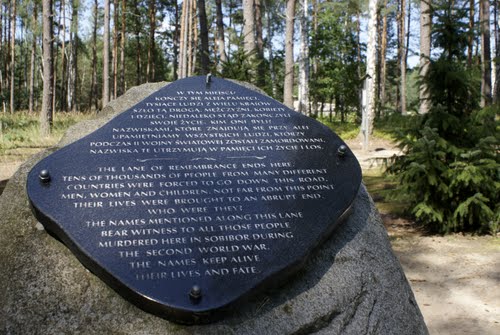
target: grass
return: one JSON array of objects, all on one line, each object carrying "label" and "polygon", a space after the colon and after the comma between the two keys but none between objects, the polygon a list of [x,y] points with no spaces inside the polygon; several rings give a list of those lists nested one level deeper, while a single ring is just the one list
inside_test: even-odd
[{"label": "grass", "polygon": [[379,211],[385,214],[390,213],[399,216],[405,216],[405,213],[407,206],[406,202],[398,199],[394,199],[391,195],[392,191],[397,187],[397,183],[393,178],[386,175],[378,170],[371,170],[363,174],[363,180],[370,194],[374,200]]},{"label": "grass", "polygon": [[0,161],[5,162],[25,160],[29,156],[43,148],[47,148],[56,144],[60,139],[66,130],[72,125],[80,121],[93,117],[93,114],[73,113],[55,113],[51,136],[46,137],[40,136],[38,114],[31,114],[24,112],[18,112],[14,114],[0,114]]},{"label": "grass", "polygon": [[355,115],[351,115],[347,121],[348,122],[342,122],[336,118],[332,118],[331,122],[328,117],[318,118],[318,121],[322,123],[328,127],[344,140],[348,140],[353,139],[357,137],[360,131],[360,126],[356,123],[354,119]]}]

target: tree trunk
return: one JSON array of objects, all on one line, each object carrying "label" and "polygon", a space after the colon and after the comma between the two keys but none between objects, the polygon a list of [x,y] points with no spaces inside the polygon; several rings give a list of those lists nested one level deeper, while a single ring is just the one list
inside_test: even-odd
[{"label": "tree trunk", "polygon": [[71,39],[71,45],[69,58],[68,71],[68,90],[67,88],[68,96],[68,100],[67,102],[68,110],[75,113],[77,109],[76,105],[77,85],[78,65],[77,67],[78,31],[78,16],[79,0],[72,0],[72,17],[70,33]]},{"label": "tree trunk", "polygon": [[36,41],[37,35],[36,37],[36,32],[38,13],[38,3],[33,1],[33,10],[32,25],[31,29],[32,33],[30,65],[29,86],[29,97],[28,110],[30,114],[34,112],[34,95],[35,75],[36,49],[37,45]]},{"label": "tree trunk", "polygon": [[141,32],[141,21],[140,23],[141,13],[140,15],[138,0],[134,0],[134,19],[135,17],[134,23],[136,43],[136,85],[142,84],[142,73],[141,46],[140,34]]},{"label": "tree trunk", "polygon": [[251,55],[256,49],[255,33],[254,7],[254,0],[243,0],[243,30],[244,46],[244,50],[247,55]]},{"label": "tree trunk", "polygon": [[197,8],[195,0],[191,0],[191,5],[189,23],[189,37],[188,42],[189,40],[188,57],[188,76],[192,76],[195,72],[197,56],[198,38],[197,15]]},{"label": "tree trunk", "polygon": [[[274,64],[274,60],[273,43],[272,43],[274,36],[274,31],[273,26],[271,22],[271,15],[270,10],[266,7],[265,11],[267,16],[268,44],[267,42],[268,47],[269,57],[269,69],[271,78],[272,92],[274,98],[277,99],[278,93],[277,81],[277,77],[275,68]],[[266,6],[266,2],[264,2],[264,6]]]},{"label": "tree trunk", "polygon": [[406,52],[405,40],[406,34],[405,35],[406,4],[406,0],[401,0],[400,19],[399,43],[398,57],[400,60],[400,111],[401,115],[406,115],[406,56],[405,58]]},{"label": "tree trunk", "polygon": [[179,68],[178,69],[178,78],[182,79],[187,76],[187,52],[188,20],[188,16],[189,0],[184,0],[182,6],[181,20],[180,27],[179,57],[178,64]]},{"label": "tree trunk", "polygon": [[298,111],[303,114],[309,115],[309,59],[308,24],[308,0],[301,0],[302,4],[302,8],[300,20],[300,47],[299,70],[299,86],[298,84],[299,102]]},{"label": "tree trunk", "polygon": [[180,40],[179,21],[179,9],[178,2],[174,0],[174,12],[175,10],[174,17],[175,28],[174,31],[174,42],[173,40],[174,47],[173,51],[174,55],[173,62],[173,79],[176,80],[178,79],[178,70],[179,48]]},{"label": "tree trunk", "polygon": [[154,63],[155,53],[155,42],[156,20],[156,7],[155,0],[149,0],[149,34],[148,53],[147,66],[146,70],[147,82],[154,81],[155,75]]},{"label": "tree trunk", "polygon": [[419,74],[420,78],[419,97],[419,114],[425,114],[429,112],[431,107],[430,94],[425,79],[428,73],[430,64],[431,38],[431,19],[430,4],[429,0],[421,0],[420,5],[420,70]]},{"label": "tree trunk", "polygon": [[92,73],[91,86],[89,100],[89,108],[90,110],[93,104],[98,111],[97,87],[97,36],[98,14],[98,0],[95,0],[93,10],[92,47]]},{"label": "tree trunk", "polygon": [[494,1],[494,25],[495,47],[495,58],[494,63],[495,67],[493,73],[495,76],[495,80],[492,80],[493,84],[493,103],[498,103],[500,95],[499,93],[500,87],[499,83],[500,79],[500,49],[499,45],[500,41],[499,35],[498,14],[498,1]]},{"label": "tree trunk", "polygon": [[110,0],[104,0],[104,22],[103,45],[103,82],[102,105],[103,108],[108,104],[110,96],[109,93],[109,49],[110,35],[109,31],[110,27]]},{"label": "tree trunk", "polygon": [[[387,11],[385,11],[382,21],[382,33],[381,37],[380,58],[380,65],[381,63],[380,76],[380,107],[384,108],[386,101],[386,87],[387,65],[386,59],[387,51],[387,33],[388,35],[387,26],[387,17],[388,19]],[[387,8],[387,0],[384,0],[384,9]]]},{"label": "tree trunk", "polygon": [[15,61],[16,57],[15,50],[15,42],[16,20],[16,14],[17,16],[16,7],[16,0],[11,0],[11,7],[12,5],[11,14],[11,45],[10,76],[10,113],[13,114],[15,110],[15,103],[14,99],[15,87]]},{"label": "tree trunk", "polygon": [[118,95],[118,54],[119,36],[118,32],[119,26],[118,27],[119,17],[119,0],[114,0],[113,3],[114,12],[113,13],[113,38],[112,61],[112,74],[113,82],[112,86],[113,88],[112,93],[113,99],[116,99]]},{"label": "tree trunk", "polygon": [[122,0],[121,5],[121,23],[120,46],[120,81],[119,90],[118,94],[120,95],[124,94],[126,89],[125,86],[125,51],[126,29],[126,0]]},{"label": "tree trunk", "polygon": [[224,28],[222,8],[222,0],[216,0],[216,12],[217,40],[217,47],[219,54],[219,60],[217,63],[217,70],[222,73],[222,64],[227,63],[227,58],[225,50],[225,43]]},{"label": "tree trunk", "polygon": [[293,94],[294,74],[293,44],[294,27],[295,5],[295,0],[287,0],[286,5],[286,19],[285,42],[285,63],[284,86],[284,90],[283,94],[284,104],[288,107],[292,109],[294,108]]},{"label": "tree trunk", "polygon": [[262,3],[261,5],[262,0],[254,0],[255,8],[255,26],[256,46],[258,66],[257,77],[257,86],[263,88],[266,83],[266,78],[265,74],[266,72],[264,60],[264,44],[263,35],[262,12]]},{"label": "tree trunk", "polygon": [[368,32],[367,55],[366,62],[367,66],[366,73],[366,107],[364,111],[362,123],[363,123],[362,130],[364,133],[363,149],[368,151],[369,145],[369,138],[373,132],[373,126],[376,104],[376,41],[377,19],[377,0],[369,0],[369,7]]},{"label": "tree trunk", "polygon": [[53,84],[53,66],[52,43],[53,38],[52,27],[52,0],[42,0],[43,22],[43,84],[42,107],[40,118],[40,134],[47,137],[50,133],[52,125],[53,111],[52,106]]},{"label": "tree trunk", "polygon": [[467,62],[469,68],[472,66],[473,52],[474,37],[475,33],[474,31],[475,9],[475,0],[470,0],[469,3],[470,8],[469,9],[469,34],[468,39]]},{"label": "tree trunk", "polygon": [[491,105],[492,100],[491,95],[491,65],[490,42],[490,4],[489,0],[480,0],[480,15],[481,37],[481,69],[482,73],[481,92],[481,106],[483,107]]},{"label": "tree trunk", "polygon": [[201,69],[201,74],[204,75],[209,73],[210,69],[209,59],[208,32],[207,18],[205,6],[205,0],[197,0],[198,14],[200,31],[201,47],[200,53]]}]

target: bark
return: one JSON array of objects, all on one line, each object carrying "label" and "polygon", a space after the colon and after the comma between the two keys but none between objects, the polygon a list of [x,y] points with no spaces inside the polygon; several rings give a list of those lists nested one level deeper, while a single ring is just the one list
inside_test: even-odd
[{"label": "bark", "polygon": [[473,51],[474,37],[475,33],[474,30],[475,8],[475,0],[470,0],[469,3],[470,8],[469,9],[469,33],[468,40],[467,61],[468,67],[472,67]]},{"label": "bark", "polygon": [[3,36],[4,36],[3,32],[4,26],[3,22],[4,16],[4,5],[1,1],[0,4],[0,65],[1,63],[0,70],[0,95],[3,96],[4,84],[5,60],[4,62],[4,51]]},{"label": "bark", "polygon": [[492,72],[495,76],[495,80],[492,80],[493,84],[493,103],[498,103],[499,99],[499,91],[500,87],[499,83],[500,79],[500,52],[499,43],[500,41],[499,36],[498,13],[498,0],[494,1],[494,25],[495,47],[495,60],[492,65],[496,66]]},{"label": "bark", "polygon": [[294,108],[293,94],[294,74],[293,44],[294,27],[295,5],[295,0],[287,0],[286,5],[286,18],[285,41],[285,63],[284,86],[284,90],[283,94],[284,104],[288,107],[292,109]]},{"label": "bark", "polygon": [[190,0],[184,0],[182,6],[181,20],[180,27],[180,40],[179,57],[178,64],[179,62],[178,74],[178,78],[182,79],[187,76],[187,47],[188,25],[188,12],[189,4]]},{"label": "bark", "polygon": [[92,71],[91,86],[89,99],[89,103],[90,109],[94,105],[96,110],[98,109],[97,88],[97,36],[98,14],[98,0],[95,0],[93,10],[93,19],[92,42]]},{"label": "bark", "polygon": [[302,8],[300,20],[300,47],[299,70],[299,100],[299,104],[298,108],[299,112],[304,114],[309,115],[309,70],[309,53],[308,30],[308,0],[301,0],[302,4]]},{"label": "bark", "polygon": [[364,132],[365,139],[363,142],[363,149],[368,151],[369,145],[369,138],[373,132],[373,126],[376,104],[376,41],[377,19],[377,0],[370,0],[369,3],[368,37],[366,62],[367,66],[366,77],[366,107],[363,114],[363,123],[362,132]]},{"label": "bark", "polygon": [[72,7],[71,36],[71,46],[68,68],[68,99],[67,103],[69,111],[76,112],[77,108],[76,103],[76,97],[78,85],[77,81],[78,69],[78,61],[77,57],[78,53],[78,16],[79,0],[72,0]]},{"label": "bark", "polygon": [[428,73],[430,64],[431,38],[431,23],[430,0],[421,0],[420,3],[420,66],[419,74],[421,83],[419,89],[419,114],[425,114],[429,112],[431,107],[430,94],[425,79]]},{"label": "bark", "polygon": [[491,72],[490,27],[490,0],[480,0],[480,14],[481,36],[481,69],[482,73],[481,94],[481,105],[482,107],[491,105],[492,100],[491,95]]},{"label": "bark", "polygon": [[208,28],[206,11],[205,6],[205,0],[197,0],[197,4],[200,32],[201,47],[200,52],[201,74],[203,75],[208,74],[210,70],[209,57],[208,34]]},{"label": "bark", "polygon": [[[62,110],[67,111],[66,86],[67,81],[66,70],[66,28],[65,24],[66,20],[65,13],[65,1],[61,0],[60,7],[58,22],[57,26],[62,28],[58,30],[57,40],[59,40],[60,36],[61,29],[63,34],[62,38],[61,59],[61,66],[58,66],[58,43],[56,43],[55,51],[54,66],[54,86],[53,107],[54,111],[56,110],[57,82],[57,69],[61,68],[61,83],[60,87],[61,89],[60,96],[63,97],[60,101]],[[61,14],[62,16],[62,26],[61,23]]]},{"label": "bark", "polygon": [[174,55],[173,62],[173,79],[176,80],[178,79],[178,68],[179,50],[179,46],[180,40],[179,42],[180,37],[179,24],[179,8],[177,0],[174,0],[174,20],[175,26],[174,30],[173,45],[174,46],[173,51]]},{"label": "bark", "polygon": [[197,12],[196,0],[191,0],[190,3],[189,20],[188,49],[188,69],[187,76],[192,76],[195,72],[196,62],[197,56],[198,36],[197,19],[196,21],[197,16],[196,12]]},{"label": "bark", "polygon": [[[276,72],[274,64],[274,57],[273,46],[274,30],[273,26],[271,22],[271,15],[270,11],[267,7],[265,11],[266,12],[267,18],[268,45],[269,59],[269,69],[271,78],[272,92],[274,98],[276,99],[278,95],[277,79]],[[264,2],[264,6],[266,6],[266,2]]]},{"label": "bark", "polygon": [[40,132],[42,136],[48,136],[50,133],[52,125],[52,120],[53,112],[52,105],[53,85],[53,65],[52,42],[53,38],[52,25],[52,0],[42,0],[43,22],[43,84],[42,107],[40,118]]},{"label": "bark", "polygon": [[114,12],[113,15],[113,38],[112,61],[112,73],[113,83],[112,87],[113,87],[112,93],[113,99],[116,99],[118,95],[118,54],[119,36],[118,32],[119,10],[119,0],[114,0],[113,3]]},{"label": "bark", "polygon": [[406,115],[406,59],[405,54],[406,56],[405,30],[406,8],[406,0],[401,0],[400,24],[399,43],[399,49],[398,51],[400,62],[400,112],[402,115]]},{"label": "bark", "polygon": [[141,13],[140,15],[138,0],[134,0],[134,19],[135,17],[134,23],[136,43],[136,85],[142,84],[142,73],[141,46],[140,34],[141,32],[141,21],[140,23]]},{"label": "bark", "polygon": [[33,113],[34,109],[34,87],[35,83],[36,49],[37,45],[36,40],[36,32],[38,13],[38,2],[33,2],[33,10],[32,25],[31,29],[32,33],[31,49],[30,64],[29,87],[29,98],[28,109],[29,113]]},{"label": "bark", "polygon": [[254,7],[254,0],[243,0],[243,30],[244,46],[244,50],[247,55],[251,55],[256,49],[255,33]]},{"label": "bark", "polygon": [[15,49],[15,42],[16,20],[16,0],[12,0],[11,3],[12,8],[11,11],[11,42],[10,51],[11,51],[10,68],[10,113],[13,114],[15,110],[15,103],[14,99],[15,87],[15,62],[16,58]]},{"label": "bark", "polygon": [[125,82],[125,51],[126,29],[126,0],[122,0],[121,5],[121,22],[120,45],[120,82],[118,95],[123,95],[126,89]]},{"label": "bark", "polygon": [[104,23],[103,46],[103,81],[102,106],[103,108],[108,104],[110,96],[109,93],[109,49],[110,35],[109,31],[110,27],[110,0],[104,0]]},{"label": "bark", "polygon": [[[386,61],[387,49],[387,36],[388,32],[387,27],[388,27],[387,22],[388,15],[386,10],[382,20],[382,33],[381,37],[380,58],[380,62],[381,66],[380,71],[380,94],[379,92],[380,100],[380,106],[384,108],[386,101],[386,87],[387,65]],[[387,8],[387,0],[384,0],[384,9]]]},{"label": "bark", "polygon": [[257,86],[261,87],[265,87],[265,74],[264,51],[263,29],[262,20],[262,7],[261,0],[254,0],[255,8],[255,26],[256,46],[258,66],[257,77]]},{"label": "bark", "polygon": [[217,47],[219,54],[219,60],[217,63],[217,68],[218,72],[222,72],[222,64],[227,63],[227,58],[225,50],[225,43],[224,28],[222,8],[222,0],[216,0],[216,15],[217,37],[216,35],[217,43]]},{"label": "bark", "polygon": [[155,0],[149,0],[149,34],[147,66],[146,71],[147,81],[154,81],[155,75],[154,63],[155,53],[155,42],[156,20],[156,5]]}]

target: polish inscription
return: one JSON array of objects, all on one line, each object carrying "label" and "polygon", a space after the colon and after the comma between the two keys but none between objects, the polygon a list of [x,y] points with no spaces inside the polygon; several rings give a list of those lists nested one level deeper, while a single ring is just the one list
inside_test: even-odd
[{"label": "polish inscription", "polygon": [[[200,300],[207,310],[219,304],[228,304],[220,296],[225,294],[230,302],[304,256],[333,229],[339,216],[350,206],[360,182],[359,164],[351,157],[339,158],[335,151],[343,142],[323,126],[292,111],[271,99],[232,83],[217,78],[208,88],[200,76],[173,83],[117,117],[91,135],[57,152],[37,165],[51,172],[51,182],[43,184],[36,179],[37,167],[33,169],[28,182],[28,192],[36,214],[50,212],[52,203],[57,203],[60,209],[52,217],[69,231],[69,238],[97,263],[106,264],[119,280],[142,295],[160,300],[165,308],[159,313],[168,315],[168,299],[185,299],[186,290],[194,284],[211,288],[211,293],[222,301]],[[183,288],[166,294],[158,282]],[[345,173],[354,173],[354,180],[346,180]],[[53,220],[44,223],[50,231]],[[189,309],[189,299],[184,302],[184,309]],[[238,292],[223,293],[229,287]]]}]

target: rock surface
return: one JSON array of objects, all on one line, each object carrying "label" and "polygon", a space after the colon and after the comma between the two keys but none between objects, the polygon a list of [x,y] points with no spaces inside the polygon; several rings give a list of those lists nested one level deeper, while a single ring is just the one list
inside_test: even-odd
[{"label": "rock surface", "polygon": [[[30,212],[25,189],[26,175],[34,164],[57,148],[34,156],[22,165],[8,184],[0,200],[0,334],[261,334],[428,334],[425,323],[400,265],[393,253],[378,213],[363,185],[353,205],[353,213],[315,253],[302,270],[281,286],[256,295],[223,320],[209,325],[199,326],[180,326],[144,312],[122,298],[81,265],[66,247],[46,233]],[[130,90],[122,97],[110,103],[97,120],[83,122],[71,128],[58,146],[63,146],[76,140],[101,126],[114,115],[124,111],[166,83],[144,85]]]}]

